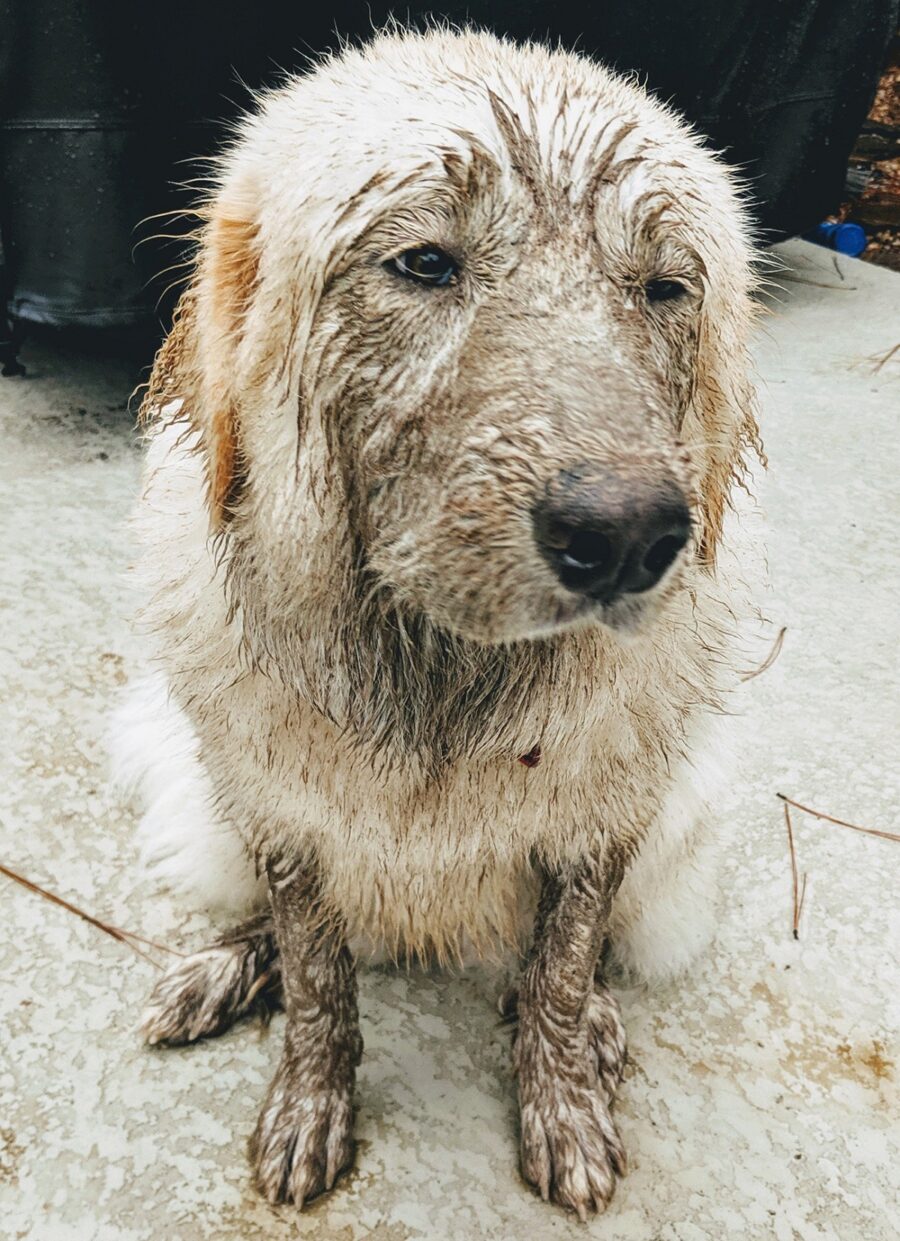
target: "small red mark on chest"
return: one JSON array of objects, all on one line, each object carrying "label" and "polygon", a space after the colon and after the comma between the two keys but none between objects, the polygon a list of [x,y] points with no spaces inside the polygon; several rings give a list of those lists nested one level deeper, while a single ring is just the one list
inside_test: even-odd
[{"label": "small red mark on chest", "polygon": [[520,757],[518,761],[528,768],[533,768],[537,766],[541,760],[541,745],[535,745],[530,751]]}]

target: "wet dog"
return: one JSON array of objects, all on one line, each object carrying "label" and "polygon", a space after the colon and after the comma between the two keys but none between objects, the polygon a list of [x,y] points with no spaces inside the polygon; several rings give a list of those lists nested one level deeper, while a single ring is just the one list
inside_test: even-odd
[{"label": "wet dog", "polygon": [[618,1009],[598,970],[604,944],[630,972],[649,978],[683,966],[709,933],[714,831],[707,808],[716,760],[717,713],[736,680],[732,650],[733,591],[719,554],[729,491],[758,444],[747,358],[753,276],[746,221],[730,174],[673,113],[639,88],[580,56],[444,30],[383,35],[262,97],[221,160],[203,215],[196,269],[154,370],[144,406],[150,445],[137,521],[145,632],[158,671],[136,688],[120,739],[146,780],[146,844],[160,874],[248,907],[251,919],[161,978],[144,1017],[149,1042],[185,1042],[222,1031],[264,991],[287,1010],[284,1052],[251,1142],[256,1184],[268,1199],[302,1202],[331,1186],[351,1161],[354,1076],[362,1048],[356,1007],[355,956],[371,949],[443,960],[511,946],[522,950],[521,978],[506,1007],[517,1015],[514,1055],[520,1100],[522,1174],[544,1195],[584,1216],[608,1203],[625,1158],[610,1114],[626,1050]]}]

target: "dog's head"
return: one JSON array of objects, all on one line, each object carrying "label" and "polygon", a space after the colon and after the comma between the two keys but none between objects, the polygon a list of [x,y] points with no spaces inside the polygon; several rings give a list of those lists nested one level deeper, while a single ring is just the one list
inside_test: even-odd
[{"label": "dog's head", "polygon": [[426,618],[440,629],[480,643],[502,644],[589,622],[632,629],[652,619],[670,593],[689,583],[690,566],[712,567],[732,478],[756,435],[746,356],[752,277],[744,217],[728,172],[672,114],[641,91],[581,57],[504,43],[482,34],[381,37],[263,99],[224,159],[204,230],[197,275],[158,367],[150,398],[180,395],[207,448],[211,521],[239,545],[251,540],[254,569],[287,612],[295,595],[355,585],[389,600],[399,616]]}]

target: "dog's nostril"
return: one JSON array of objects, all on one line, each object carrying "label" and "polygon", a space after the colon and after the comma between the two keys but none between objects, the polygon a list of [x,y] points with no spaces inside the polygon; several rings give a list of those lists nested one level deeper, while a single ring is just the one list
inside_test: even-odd
[{"label": "dog's nostril", "polygon": [[624,595],[650,591],[664,578],[688,543],[691,535],[691,519],[687,502],[677,482],[665,475],[607,471],[595,466],[583,477],[565,470],[532,509],[533,532],[540,552],[566,588],[607,604]]},{"label": "dog's nostril", "polygon": [[568,540],[563,550],[563,557],[573,568],[587,570],[596,570],[611,566],[616,557],[615,550],[609,538],[599,531],[591,530],[576,530]]},{"label": "dog's nostril", "polygon": [[646,571],[658,578],[662,576],[673,563],[687,542],[687,535],[676,534],[665,535],[652,545],[643,558],[643,566]]}]

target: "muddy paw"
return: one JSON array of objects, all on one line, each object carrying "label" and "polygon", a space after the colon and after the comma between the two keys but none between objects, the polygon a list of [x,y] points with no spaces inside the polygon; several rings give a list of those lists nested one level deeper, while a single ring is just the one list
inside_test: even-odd
[{"label": "muddy paw", "polygon": [[352,1084],[300,1086],[281,1068],[271,1087],[250,1142],[250,1155],[257,1190],[271,1203],[291,1202],[300,1209],[306,1201],[332,1188],[339,1175],[351,1165],[354,1157]]},{"label": "muddy paw", "polygon": [[[598,984],[587,1004],[586,1015],[588,1045],[596,1061],[599,1083],[605,1095],[608,1105],[612,1103],[623,1075],[627,1057],[627,1040],[618,1002],[613,995],[605,986]],[[518,991],[514,988],[509,988],[499,996],[498,1008],[503,1021],[512,1024],[518,1019]]]},{"label": "muddy paw", "polygon": [[590,1076],[580,1085],[561,1082],[548,1083],[536,1098],[523,1099],[521,1110],[521,1162],[523,1178],[536,1187],[543,1198],[575,1212],[583,1222],[590,1212],[603,1212],[612,1197],[618,1176],[624,1175],[626,1168],[624,1150],[601,1092]]},{"label": "muddy paw", "polygon": [[245,944],[227,944],[223,943],[185,957],[172,966],[159,978],[148,1000],[141,1018],[140,1033],[147,1043],[177,1045],[220,1034],[258,1005],[266,1001],[271,1008],[280,1005],[280,971],[277,958],[267,961],[262,953]]},{"label": "muddy paw", "polygon": [[588,1042],[597,1062],[599,1082],[606,1095],[607,1103],[611,1105],[623,1076],[627,1055],[627,1040],[618,1002],[609,990],[603,987],[595,990],[588,1002],[586,1014]]}]

